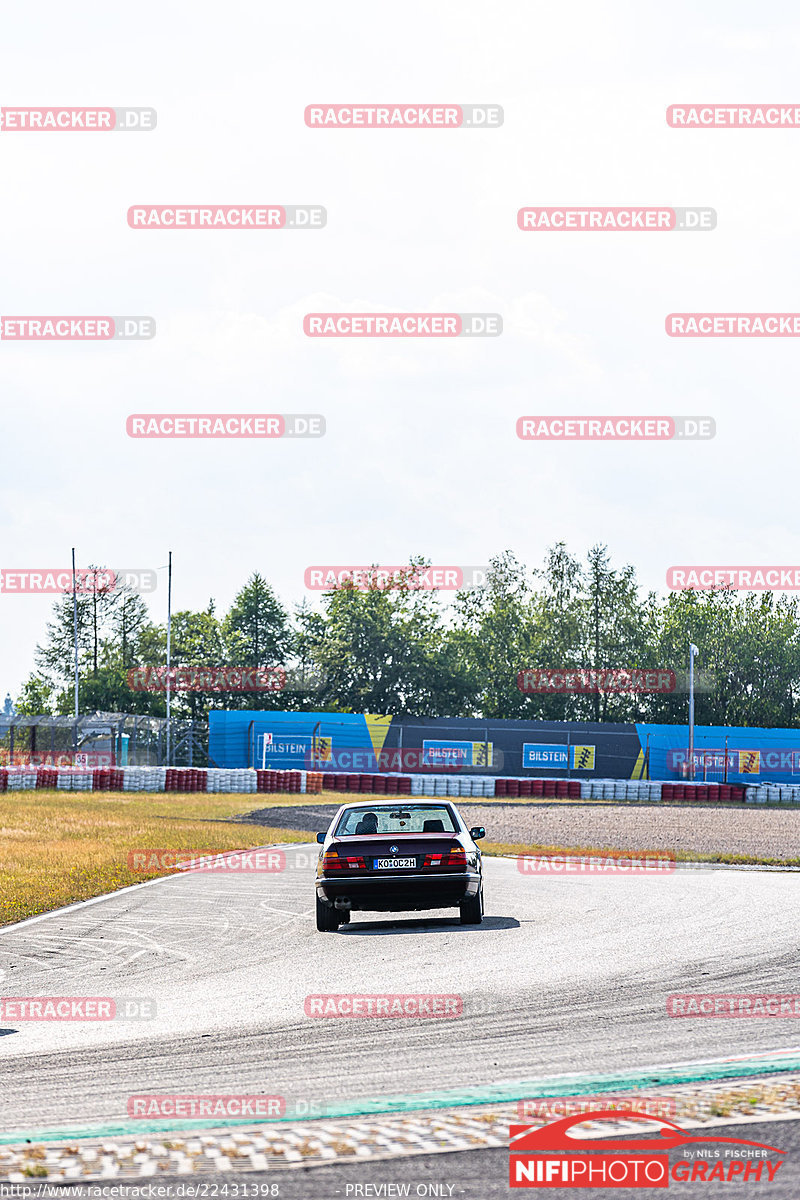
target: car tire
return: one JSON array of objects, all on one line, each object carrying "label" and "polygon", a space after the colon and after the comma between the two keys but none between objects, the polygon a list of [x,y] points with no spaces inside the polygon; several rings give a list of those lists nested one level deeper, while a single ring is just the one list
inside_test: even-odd
[{"label": "car tire", "polygon": [[339,910],[337,913],[339,924],[349,924],[351,917],[350,910]]},{"label": "car tire", "polygon": [[316,927],[319,932],[331,932],[338,930],[339,920],[339,916],[335,910],[322,902],[317,895],[316,900]]},{"label": "car tire", "polygon": [[483,888],[481,883],[480,891],[474,897],[469,899],[460,906],[460,918],[461,924],[481,924],[484,912],[483,897]]}]

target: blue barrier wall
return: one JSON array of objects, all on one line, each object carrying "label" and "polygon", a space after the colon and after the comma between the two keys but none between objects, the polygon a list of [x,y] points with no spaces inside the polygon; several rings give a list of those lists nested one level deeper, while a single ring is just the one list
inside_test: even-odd
[{"label": "blue barrier wall", "polygon": [[[275,768],[359,771],[396,770],[425,773],[455,770],[479,774],[626,778],[683,779],[688,758],[688,727],[684,725],[632,724],[421,718],[395,718],[362,714],[238,710],[209,713],[209,754],[212,765],[231,768],[263,765]],[[695,732],[695,779],[744,783],[772,780],[800,782],[800,730],[697,726]],[[272,734],[265,747],[262,734]]]},{"label": "blue barrier wall", "polygon": [[[800,782],[800,730],[732,727],[695,726],[694,755],[695,778],[717,782],[726,777],[728,782],[751,784],[761,781]],[[682,764],[688,764],[688,726],[640,724],[636,728],[648,759],[650,778],[670,780],[682,778]]]},{"label": "blue barrier wall", "polygon": [[[231,768],[250,766],[286,769],[326,769],[368,773],[380,770],[431,773],[458,771],[477,774],[639,778],[644,763],[639,737],[633,724],[497,720],[489,722],[474,718],[395,718],[363,714],[311,713],[241,710],[209,712],[209,758],[213,765]],[[272,734],[267,744],[262,740],[265,733]]]}]

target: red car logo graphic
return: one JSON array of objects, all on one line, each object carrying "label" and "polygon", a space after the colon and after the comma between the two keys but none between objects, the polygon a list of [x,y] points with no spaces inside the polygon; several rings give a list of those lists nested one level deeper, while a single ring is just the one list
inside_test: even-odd
[{"label": "red car logo graphic", "polygon": [[755,1147],[782,1154],[786,1151],[759,1142],[718,1136],[695,1136],[668,1119],[632,1111],[624,1113],[624,1119],[662,1124],[658,1136],[640,1140],[635,1138],[587,1139],[569,1135],[568,1130],[574,1125],[589,1121],[608,1119],[618,1122],[623,1114],[618,1110],[599,1110],[566,1117],[542,1127],[518,1124],[510,1125],[510,1152],[525,1152],[565,1150],[576,1152],[592,1150],[643,1151],[656,1152],[694,1143],[728,1143]]}]

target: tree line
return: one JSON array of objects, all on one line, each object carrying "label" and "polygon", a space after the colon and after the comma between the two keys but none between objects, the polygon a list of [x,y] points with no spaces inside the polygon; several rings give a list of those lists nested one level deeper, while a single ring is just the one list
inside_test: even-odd
[{"label": "tree line", "polygon": [[[212,599],[205,610],[175,612],[171,625],[172,711],[175,717],[203,719],[211,708],[318,710],[424,716],[686,723],[688,643],[697,644],[696,715],[697,724],[794,726],[800,689],[800,626],[797,599],[771,592],[682,591],[663,596],[641,590],[633,566],[613,567],[606,545],[595,545],[582,560],[558,542],[538,568],[529,569],[508,551],[493,558],[483,586],[456,593],[447,604],[438,592],[414,585],[427,562],[415,557],[399,577],[357,587],[346,583],[322,595],[318,610],[304,602],[290,614],[264,576],[254,572],[223,615]],[[141,596],[119,587],[101,588],[77,595],[81,710],[166,715],[166,625],[154,622]],[[73,712],[74,625],[72,593],[59,597],[16,706],[19,712],[65,714]],[[520,686],[520,672],[547,671],[674,672],[674,686],[667,690],[624,690],[599,674],[600,685],[577,692],[543,686],[532,692]],[[244,679],[272,681],[256,690],[240,690],[240,676],[229,668],[245,668]],[[212,680],[207,668],[227,668]]]}]

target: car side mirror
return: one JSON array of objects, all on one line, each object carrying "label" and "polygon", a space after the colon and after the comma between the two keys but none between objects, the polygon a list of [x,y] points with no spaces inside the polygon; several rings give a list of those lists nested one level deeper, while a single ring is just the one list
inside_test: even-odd
[{"label": "car side mirror", "polygon": [[484,827],[475,827],[469,830],[471,838],[476,841],[480,839],[485,838],[486,832]]},{"label": "car side mirror", "polygon": [[320,833],[317,833],[316,838],[317,843],[324,844],[327,834],[324,832]]}]

